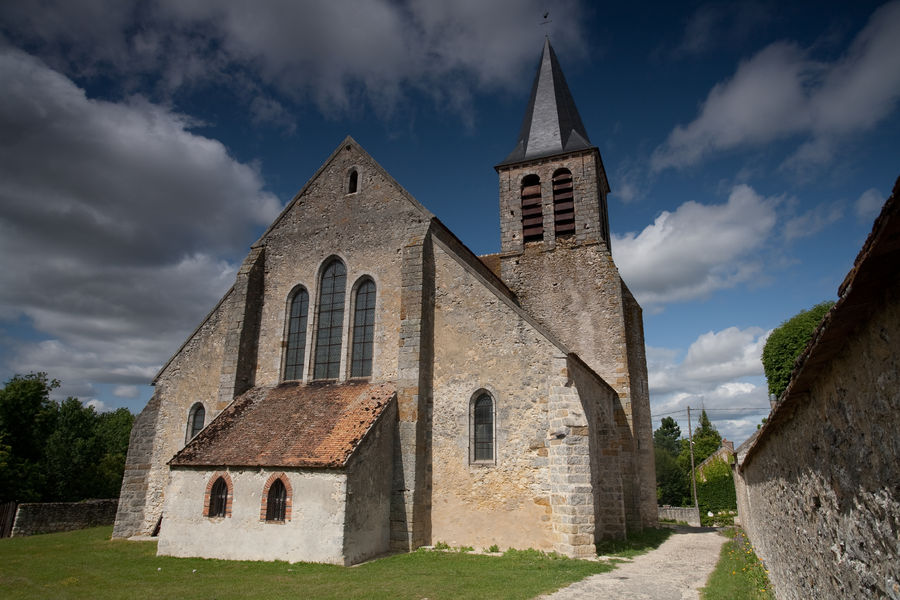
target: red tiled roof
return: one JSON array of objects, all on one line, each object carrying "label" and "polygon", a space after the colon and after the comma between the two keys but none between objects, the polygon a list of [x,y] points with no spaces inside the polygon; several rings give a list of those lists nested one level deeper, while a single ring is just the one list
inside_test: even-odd
[{"label": "red tiled roof", "polygon": [[168,463],[172,466],[254,466],[277,467],[343,467],[365,435],[395,397],[394,384],[352,383],[339,384],[285,384],[272,388],[253,388],[236,399]]}]

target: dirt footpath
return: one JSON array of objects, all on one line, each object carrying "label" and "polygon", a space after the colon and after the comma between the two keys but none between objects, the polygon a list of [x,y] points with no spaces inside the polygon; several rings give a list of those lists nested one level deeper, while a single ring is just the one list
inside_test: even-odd
[{"label": "dirt footpath", "polygon": [[711,529],[678,528],[658,549],[637,557],[627,563],[620,563],[614,571],[591,576],[551,594],[539,597],[545,600],[631,599],[650,600],[695,600],[699,598],[697,590],[703,586],[718,560],[720,549],[728,539]]}]

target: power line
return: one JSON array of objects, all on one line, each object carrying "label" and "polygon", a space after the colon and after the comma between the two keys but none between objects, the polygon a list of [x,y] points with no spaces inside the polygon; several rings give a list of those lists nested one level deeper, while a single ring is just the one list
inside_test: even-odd
[{"label": "power line", "polygon": [[[749,411],[767,411],[771,408],[767,406],[765,407],[746,407],[724,408],[709,408],[703,409],[707,412],[726,412]],[[687,412],[687,408],[664,413],[652,414],[650,418],[666,416]]]}]

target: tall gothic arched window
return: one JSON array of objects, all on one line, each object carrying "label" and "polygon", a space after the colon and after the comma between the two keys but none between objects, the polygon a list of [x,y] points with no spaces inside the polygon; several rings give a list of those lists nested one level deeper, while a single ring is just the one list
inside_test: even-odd
[{"label": "tall gothic arched window", "polygon": [[342,334],[346,281],[346,268],[340,260],[335,258],[326,267],[321,275],[316,340],[314,375],[314,379],[334,379],[339,378],[342,341]]},{"label": "tall gothic arched window", "polygon": [[284,484],[281,479],[276,479],[269,488],[267,496],[266,521],[284,521],[287,496],[287,492]]},{"label": "tall gothic arched window", "polygon": [[535,174],[524,176],[521,185],[521,202],[523,238],[523,242],[539,241],[543,239],[543,211],[540,178]]},{"label": "tall gothic arched window", "polygon": [[352,194],[358,192],[358,171],[354,168],[350,173],[348,178],[347,191],[348,194]]},{"label": "tall gothic arched window", "polygon": [[212,486],[209,497],[208,517],[225,517],[227,505],[228,485],[223,477],[219,477]]},{"label": "tall gothic arched window", "polygon": [[553,200],[554,214],[555,236],[560,237],[574,234],[576,229],[575,221],[573,179],[570,170],[562,168],[556,171],[553,176]]},{"label": "tall gothic arched window", "polygon": [[287,346],[284,377],[285,380],[303,380],[303,368],[305,356],[305,347],[308,316],[309,296],[306,290],[301,287],[296,292],[291,301],[288,316],[288,325]]},{"label": "tall gothic arched window", "polygon": [[486,392],[482,392],[477,395],[472,404],[472,425],[471,454],[473,462],[494,462],[494,404],[492,396]]},{"label": "tall gothic arched window", "polygon": [[376,288],[374,283],[371,279],[367,279],[357,287],[355,299],[351,367],[351,377],[368,377],[372,374]]},{"label": "tall gothic arched window", "polygon": [[191,440],[202,430],[205,424],[205,409],[202,403],[198,402],[191,407],[189,412],[186,442]]}]

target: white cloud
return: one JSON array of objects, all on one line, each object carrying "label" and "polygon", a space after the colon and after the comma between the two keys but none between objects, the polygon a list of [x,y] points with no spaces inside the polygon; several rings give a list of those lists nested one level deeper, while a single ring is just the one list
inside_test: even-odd
[{"label": "white cloud", "polygon": [[788,242],[796,239],[813,235],[841,219],[844,211],[843,203],[839,202],[821,204],[801,214],[787,220],[784,226],[784,237]]},{"label": "white cloud", "polygon": [[102,401],[97,399],[92,399],[83,403],[85,406],[89,406],[94,408],[97,413],[105,412],[111,409]]},{"label": "white cloud", "polygon": [[776,200],[763,198],[746,184],[733,187],[726,204],[706,205],[695,202],[685,202],[674,212],[664,211],[654,222],[639,233],[628,233],[622,236],[614,235],[612,245],[614,258],[624,279],[641,304],[652,310],[670,302],[686,301],[704,297],[716,290],[732,287],[756,275],[761,267],[753,252],[764,245],[776,222],[774,205]]},{"label": "white cloud", "polygon": [[860,221],[869,221],[873,219],[878,215],[886,198],[876,188],[870,188],[861,194],[855,204],[855,209],[857,217]]},{"label": "white cloud", "polygon": [[[243,86],[257,118],[272,113],[273,105],[258,100],[259,82],[288,98],[313,99],[325,114],[350,113],[366,102],[383,116],[393,113],[412,89],[433,96],[439,105],[466,115],[472,90],[520,86],[524,72],[535,67],[540,41],[545,33],[566,32],[553,38],[556,45],[574,55],[584,49],[583,8],[578,0],[555,1],[551,28],[539,27],[536,18],[546,7],[540,0],[457,1],[452,3],[415,0],[401,3],[384,0],[346,0],[339,2],[297,2],[225,0],[165,0],[155,3],[122,0],[73,3],[69,0],[45,0],[38,11],[24,5],[0,4],[0,21],[14,41],[35,47],[68,72],[87,75],[101,68],[137,79],[150,75],[165,94],[212,82],[232,88]],[[275,108],[276,124],[284,117]]]},{"label": "white cloud", "polygon": [[263,227],[277,215],[281,202],[265,190],[257,169],[234,160],[220,142],[189,133],[187,118],[137,97],[122,104],[92,100],[71,81],[31,56],[9,48],[0,50],[0,78],[6,87],[0,98],[0,319],[25,319],[50,338],[39,342],[20,342],[8,356],[6,367],[16,372],[45,371],[64,382],[65,393],[83,398],[95,395],[90,382],[130,385],[145,383],[234,280],[235,265]]},{"label": "white cloud", "polygon": [[652,169],[658,171],[672,167],[679,168],[696,164],[718,151],[761,145],[799,135],[804,142],[785,162],[785,167],[798,168],[831,162],[837,144],[847,136],[870,129],[894,110],[900,93],[900,1],[886,4],[874,12],[866,26],[855,38],[843,56],[831,63],[814,60],[808,51],[790,42],[775,42],[739,65],[733,77],[714,86],[705,100],[697,118],[687,125],[678,125],[652,155]]},{"label": "white cloud", "polygon": [[113,390],[113,395],[120,398],[126,398],[131,399],[139,397],[140,393],[138,387],[134,385],[122,385],[120,386],[116,386]]},{"label": "white cloud", "polygon": [[695,426],[701,408],[705,408],[714,424],[725,437],[740,442],[749,437],[763,417],[768,414],[768,399],[761,361],[762,349],[770,332],[757,327],[740,328],[730,327],[717,332],[711,331],[698,336],[685,353],[665,348],[647,348],[648,370],[654,428],[663,416],[669,414],[679,422],[683,434],[687,435],[686,408],[691,406]]}]

